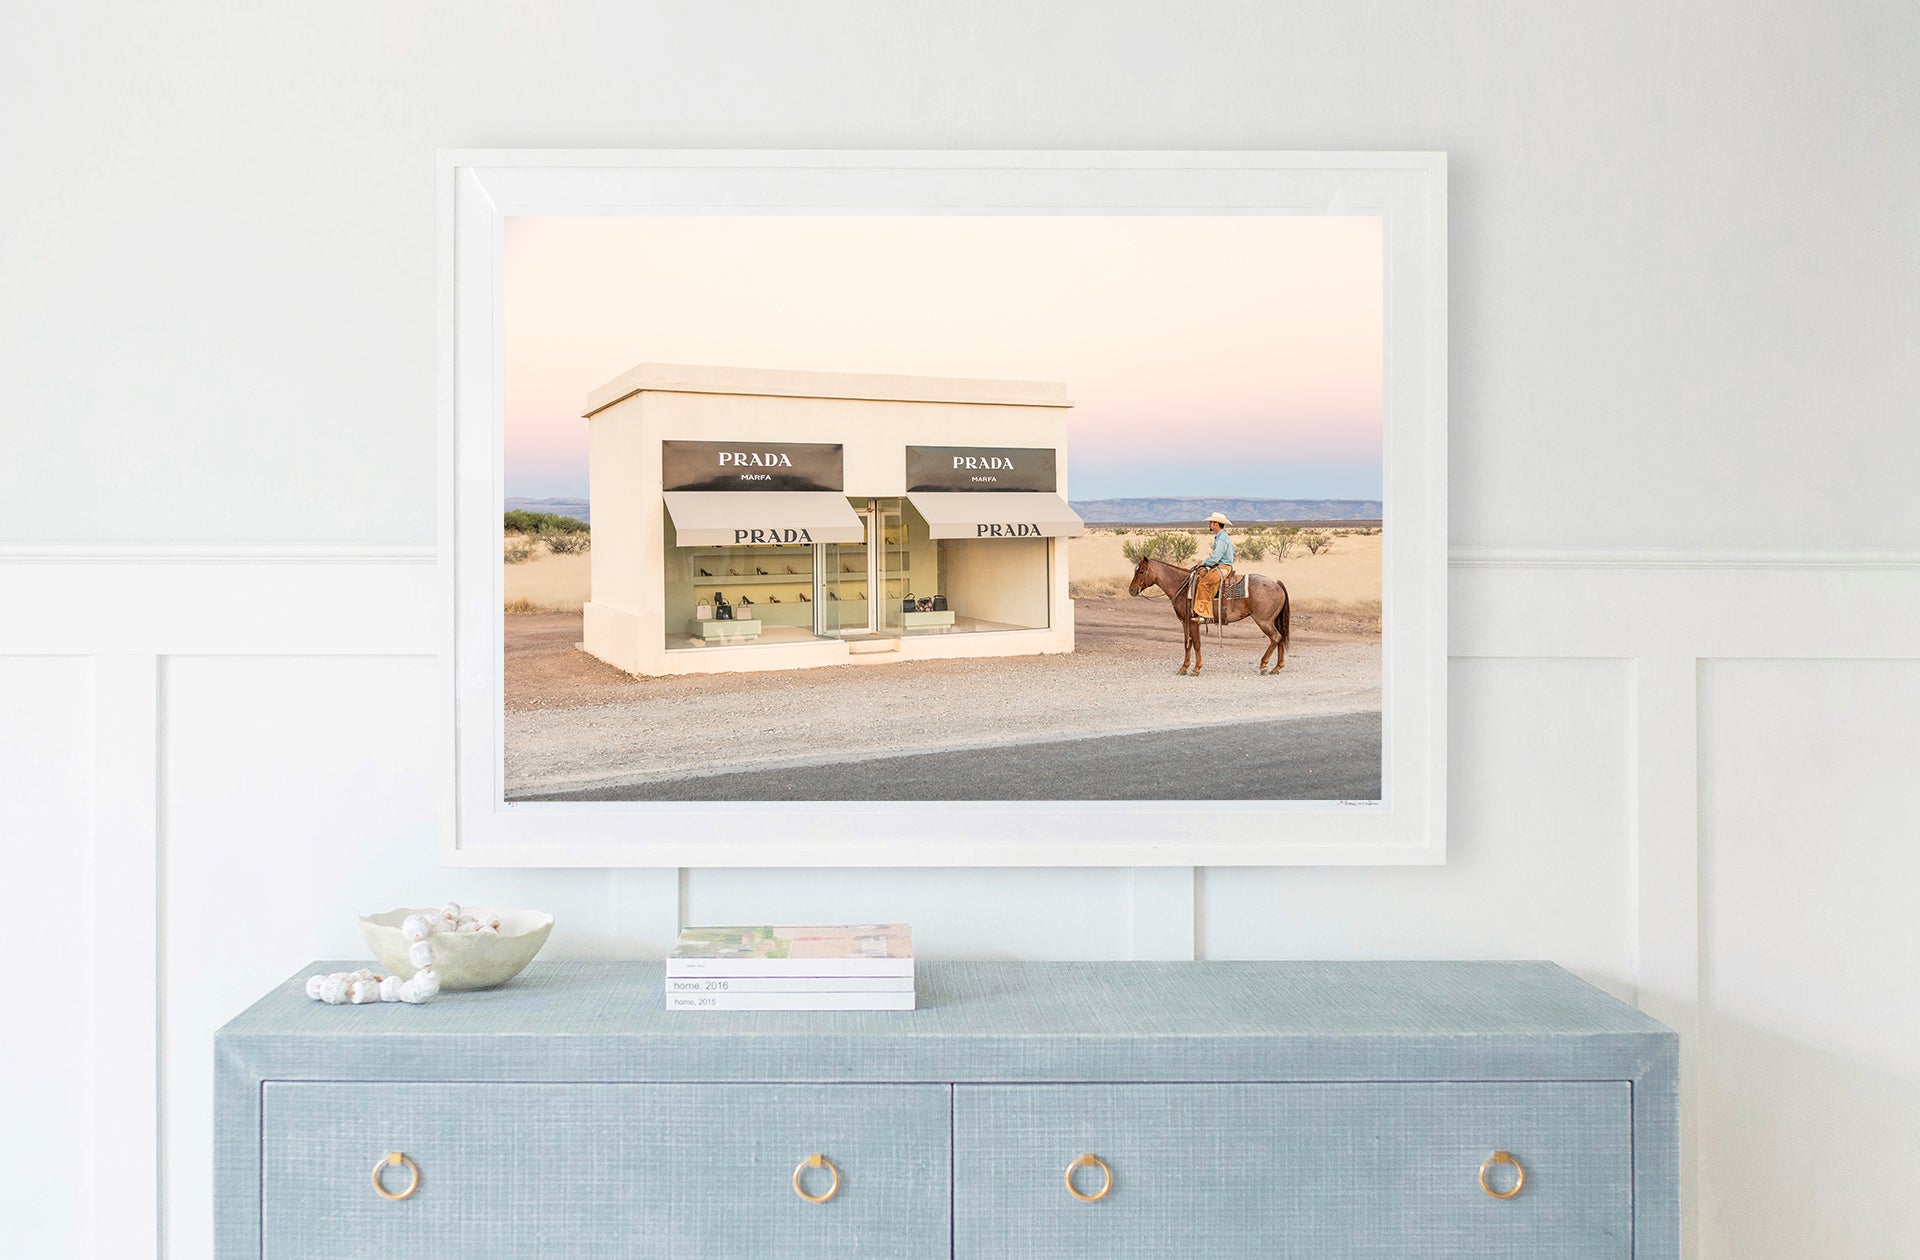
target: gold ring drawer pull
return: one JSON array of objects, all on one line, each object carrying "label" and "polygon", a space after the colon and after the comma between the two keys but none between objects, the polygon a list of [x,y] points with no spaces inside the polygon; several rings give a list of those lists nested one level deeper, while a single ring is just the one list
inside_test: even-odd
[{"label": "gold ring drawer pull", "polygon": [[[1478,1177],[1480,1188],[1490,1197],[1501,1200],[1512,1199],[1520,1193],[1525,1183],[1526,1176],[1524,1168],[1514,1156],[1505,1151],[1496,1150],[1480,1167]],[[1499,1164],[1511,1165],[1514,1170],[1514,1181],[1512,1187],[1504,1192],[1493,1189],[1488,1182],[1488,1170]]]},{"label": "gold ring drawer pull", "polygon": [[[821,1154],[814,1153],[802,1160],[794,1169],[792,1180],[793,1189],[798,1196],[809,1203],[825,1203],[836,1195],[840,1186],[839,1172],[836,1166]],[[817,1195],[809,1193],[803,1186],[801,1180],[804,1169],[824,1167],[831,1173],[831,1183],[824,1193]]]},{"label": "gold ring drawer pull", "polygon": [[[1095,1154],[1087,1153],[1081,1155],[1067,1166],[1064,1177],[1066,1188],[1073,1197],[1084,1202],[1094,1202],[1103,1198],[1110,1192],[1113,1182],[1111,1168]],[[1075,1184],[1073,1178],[1075,1170],[1082,1167],[1099,1167],[1103,1176],[1103,1184],[1097,1192],[1090,1194],[1082,1192]]]},{"label": "gold ring drawer pull", "polygon": [[[414,1194],[418,1187],[420,1179],[419,1165],[402,1153],[397,1151],[386,1154],[374,1167],[372,1173],[372,1186],[382,1198],[392,1201],[404,1200]],[[403,1166],[409,1170],[410,1178],[405,1188],[397,1192],[387,1189],[382,1180],[382,1172],[386,1167]]]}]

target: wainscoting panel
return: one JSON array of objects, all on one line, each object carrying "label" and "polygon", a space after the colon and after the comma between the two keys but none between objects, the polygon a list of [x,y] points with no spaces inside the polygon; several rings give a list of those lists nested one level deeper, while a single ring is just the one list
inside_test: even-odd
[{"label": "wainscoting panel", "polygon": [[1615,659],[1460,659],[1452,661],[1449,678],[1450,745],[1470,751],[1454,757],[1449,780],[1448,861],[1444,867],[1368,870],[1356,868],[1206,868],[1201,874],[1201,956],[1209,958],[1422,957],[1551,958],[1632,1001],[1634,991],[1629,720],[1633,682],[1632,663]]},{"label": "wainscoting panel", "polygon": [[1699,1063],[1702,1228],[1728,1257],[1888,1257],[1920,1255],[1920,1223],[1914,1214],[1920,1165],[1920,660],[1716,660],[1701,663],[1702,1035]]},{"label": "wainscoting panel", "polygon": [[311,957],[362,955],[355,914],[427,898],[534,903],[559,915],[553,956],[658,957],[684,921],[907,918],[927,954],[954,957],[1551,957],[1681,1028],[1687,1059],[1687,1254],[1707,1260],[1897,1253],[1914,1238],[1894,1176],[1920,1163],[1920,1041],[1911,889],[1920,887],[1920,813],[1909,763],[1920,738],[1920,557],[1907,553],[1457,552],[1451,581],[1450,863],[1437,869],[809,871],[441,870],[434,838],[445,809],[444,573],[429,551],[389,548],[166,549],[49,547],[0,551],[0,588],[35,616],[0,619],[0,821],[22,906],[6,926],[18,955],[50,949],[65,971],[36,990],[36,1040],[7,1048],[40,1082],[8,1153],[6,1186],[40,1184],[43,1160],[76,1170],[60,1201],[0,1202],[27,1252],[118,1259],[152,1249],[183,1258],[210,1253],[210,1034],[262,989]]},{"label": "wainscoting panel", "polygon": [[[102,971],[114,965],[96,950],[90,881],[94,670],[86,658],[0,657],[0,697],[7,719],[0,722],[0,852],[5,858],[6,911],[0,915],[0,945],[15,971],[10,1009],[0,1021],[0,1058],[13,1085],[0,1148],[0,1217],[7,1235],[35,1242],[24,1254],[55,1256],[111,1255],[107,1247],[95,1248],[91,1202],[96,1165],[91,1094],[95,1062],[94,998]],[[128,1210],[147,1213],[147,1241],[153,1237],[154,1181],[136,1187]],[[136,1124],[155,1122],[154,1079],[148,1075],[146,1095],[132,1118]],[[108,1224],[99,1241],[122,1239]]]}]

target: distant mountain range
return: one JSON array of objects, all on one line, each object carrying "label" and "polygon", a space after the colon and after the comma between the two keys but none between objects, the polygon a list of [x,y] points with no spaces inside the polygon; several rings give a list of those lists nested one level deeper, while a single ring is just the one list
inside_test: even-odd
[{"label": "distant mountain range", "polygon": [[1237,522],[1288,521],[1376,521],[1384,518],[1380,500],[1307,500],[1240,498],[1167,497],[1097,499],[1071,502],[1072,509],[1088,523],[1115,523],[1138,524],[1199,522],[1216,510]]},{"label": "distant mountain range", "polygon": [[589,500],[582,498],[540,498],[506,497],[504,510],[537,512],[570,517],[590,524]]},{"label": "distant mountain range", "polygon": [[[1382,519],[1382,503],[1375,500],[1310,500],[1182,497],[1140,497],[1075,501],[1070,505],[1086,522],[1140,524],[1199,522],[1212,512],[1218,510],[1237,522],[1290,521],[1373,521]],[[521,510],[566,516],[590,523],[589,501],[584,498],[553,497],[549,498],[507,497],[504,510]]]}]

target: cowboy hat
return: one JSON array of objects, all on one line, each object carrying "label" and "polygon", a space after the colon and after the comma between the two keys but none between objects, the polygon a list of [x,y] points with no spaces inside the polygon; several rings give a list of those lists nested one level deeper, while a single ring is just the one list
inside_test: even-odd
[{"label": "cowboy hat", "polygon": [[1220,512],[1215,511],[1206,518],[1206,523],[1216,522],[1223,526],[1231,526],[1232,522]]}]

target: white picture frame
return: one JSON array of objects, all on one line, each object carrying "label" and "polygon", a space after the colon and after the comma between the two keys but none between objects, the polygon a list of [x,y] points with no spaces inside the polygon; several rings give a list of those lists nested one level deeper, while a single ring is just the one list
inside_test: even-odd
[{"label": "white picture frame", "polygon": [[[439,543],[450,632],[446,663],[453,797],[441,838],[442,862],[455,866],[618,867],[735,866],[1116,866],[1441,864],[1445,859],[1447,547],[1447,163],[1443,152],[718,151],[476,150],[439,155],[441,279]],[[503,495],[503,229],[509,216],[700,214],[1145,214],[1380,215],[1385,249],[1383,785],[1380,802],[1213,802],[1219,826],[1201,827],[1187,801],[951,803],[506,803],[504,794],[501,518]]]}]

